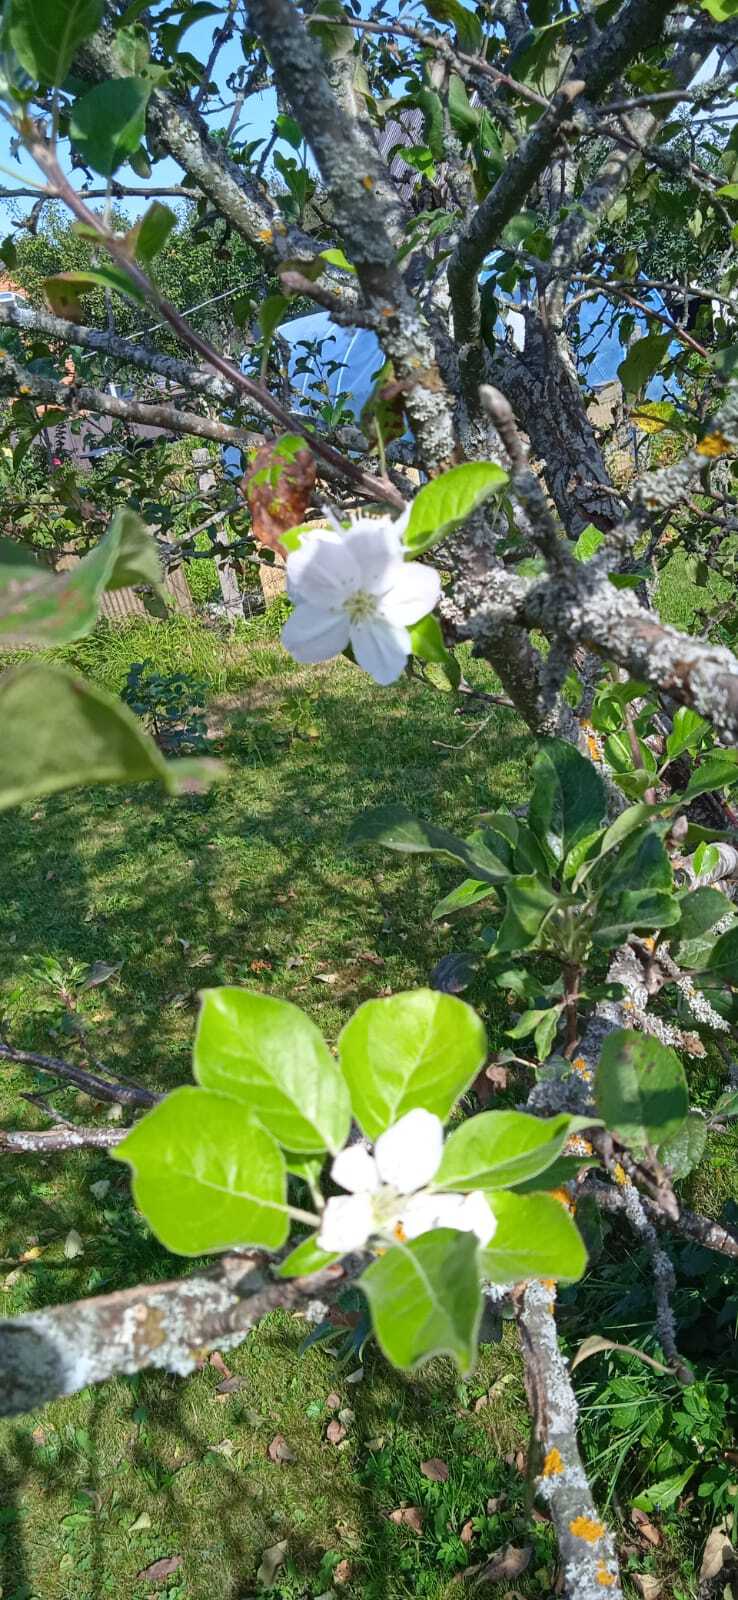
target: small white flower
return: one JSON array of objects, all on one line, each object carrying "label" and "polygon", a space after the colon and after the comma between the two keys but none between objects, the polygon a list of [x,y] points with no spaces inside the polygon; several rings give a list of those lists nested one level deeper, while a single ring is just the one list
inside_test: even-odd
[{"label": "small white flower", "polygon": [[332,1178],[350,1193],[327,1200],[316,1243],[328,1253],[343,1254],[364,1247],[372,1236],[411,1240],[435,1228],[444,1227],[475,1234],[482,1246],[488,1244],[496,1229],[496,1220],[484,1194],[480,1190],[467,1194],[430,1194],[427,1188],[441,1164],[444,1131],[439,1118],[423,1109],[416,1107],[378,1137],[372,1155],[364,1144],[353,1145],[340,1152],[332,1164]]},{"label": "small white flower", "polygon": [[399,677],[412,650],[408,627],[429,613],[437,603],[441,592],[440,577],[434,568],[403,560],[402,536],[410,513],[410,506],[398,520],[357,518],[345,532],[340,525],[314,533],[286,558],[287,588],[295,608],[282,630],[282,644],[299,662],[314,663],[338,656],[351,644],[357,664],[384,686]]}]

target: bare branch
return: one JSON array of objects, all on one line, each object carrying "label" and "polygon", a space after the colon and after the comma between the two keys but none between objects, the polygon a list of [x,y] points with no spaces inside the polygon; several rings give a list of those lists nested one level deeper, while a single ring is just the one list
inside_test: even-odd
[{"label": "bare branch", "polygon": [[193,1371],[207,1351],[238,1346],[257,1323],[276,1308],[310,1313],[315,1306],[318,1316],[344,1290],[351,1266],[334,1266],[307,1279],[274,1280],[264,1255],[252,1253],[222,1257],[210,1272],[176,1281],[147,1285],[20,1316],[0,1323],[0,1415],[16,1415],[109,1378],[153,1367],[183,1375]]},{"label": "bare branch", "polygon": [[88,1148],[109,1149],[121,1142],[129,1130],[109,1127],[86,1128],[69,1125],[65,1127],[59,1126],[51,1130],[0,1130],[0,1153],[17,1154],[28,1154],[67,1153],[73,1150]]},{"label": "bare branch", "polygon": [[563,1593],[567,1600],[600,1600],[605,1593],[614,1600],[623,1600],[613,1540],[598,1514],[577,1443],[578,1408],[571,1382],[558,1342],[551,1287],[535,1279],[524,1288],[518,1312],[527,1393],[533,1421],[534,1438],[541,1454],[535,1488],[551,1512],[563,1565]]},{"label": "bare branch", "polygon": [[0,1059],[28,1066],[40,1072],[63,1078],[94,1098],[107,1102],[130,1106],[149,1107],[157,1103],[162,1096],[141,1086],[122,1079],[111,1082],[101,1076],[61,1059],[16,1048],[0,1042]]}]

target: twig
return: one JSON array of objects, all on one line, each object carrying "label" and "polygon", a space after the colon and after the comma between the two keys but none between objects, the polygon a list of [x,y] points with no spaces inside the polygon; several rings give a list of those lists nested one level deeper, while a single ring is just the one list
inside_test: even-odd
[{"label": "twig", "polygon": [[50,1130],[34,1131],[18,1130],[0,1130],[0,1153],[29,1154],[66,1153],[74,1149],[93,1148],[105,1149],[115,1147],[126,1135],[128,1129],[77,1127],[68,1125]]},{"label": "twig", "polygon": [[133,1106],[152,1106],[160,1100],[161,1096],[143,1087],[124,1080],[112,1084],[105,1079],[61,1059],[13,1047],[0,1042],[0,1059],[30,1066],[35,1070],[63,1078],[96,1099],[112,1103]]}]

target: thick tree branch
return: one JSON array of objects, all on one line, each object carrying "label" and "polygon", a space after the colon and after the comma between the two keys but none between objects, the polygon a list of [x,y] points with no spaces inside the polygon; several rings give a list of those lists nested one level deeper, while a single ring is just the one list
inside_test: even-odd
[{"label": "thick tree branch", "polygon": [[478,275],[487,255],[499,244],[502,229],[524,205],[531,188],[550,163],[563,128],[582,135],[592,119],[592,106],[634,56],[656,43],[675,0],[627,0],[605,34],[598,32],[547,109],[521,144],[478,209],[450,259],[448,275],[452,298],[457,341],[462,345],[477,343],[482,335]]},{"label": "thick tree branch", "polygon": [[311,1312],[311,1301],[319,1314],[344,1290],[351,1270],[349,1262],[306,1279],[274,1280],[265,1256],[251,1253],[222,1257],[210,1272],[171,1282],[148,1285],[23,1315],[0,1323],[0,1415],[16,1415],[109,1378],[153,1367],[183,1375],[192,1372],[208,1351],[236,1347],[259,1321],[276,1308]]},{"label": "thick tree branch", "polygon": [[112,1148],[123,1140],[128,1130],[113,1127],[87,1128],[72,1126],[58,1126],[50,1130],[0,1130],[0,1154],[27,1154],[68,1153],[74,1150],[91,1148],[104,1149]]},{"label": "thick tree branch", "polygon": [[270,54],[276,81],[311,146],[334,209],[337,227],[354,266],[367,304],[379,319],[382,346],[392,359],[398,379],[403,383],[405,403],[425,468],[433,473],[452,461],[455,443],[452,406],[439,372],[433,343],[416,301],[410,295],[395,261],[395,250],[385,224],[385,209],[379,197],[386,185],[386,169],[378,153],[338,103],[330,85],[320,47],[310,35],[289,0],[250,0],[249,11],[253,26]]},{"label": "thick tree branch", "polygon": [[550,1509],[563,1565],[563,1593],[567,1600],[602,1600],[603,1594],[623,1600],[613,1538],[599,1517],[577,1443],[578,1407],[565,1361],[559,1348],[551,1286],[536,1280],[526,1286],[519,1304],[518,1316],[528,1398],[540,1457],[536,1483],[537,1491]]}]

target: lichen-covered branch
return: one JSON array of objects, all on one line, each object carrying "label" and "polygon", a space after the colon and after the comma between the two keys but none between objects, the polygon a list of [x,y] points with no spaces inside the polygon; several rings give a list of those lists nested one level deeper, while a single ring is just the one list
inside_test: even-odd
[{"label": "lichen-covered branch", "polygon": [[34,1154],[65,1153],[81,1149],[109,1149],[121,1142],[128,1130],[110,1127],[88,1128],[60,1125],[50,1130],[0,1130],[0,1154]]},{"label": "lichen-covered branch", "polygon": [[559,1346],[555,1318],[552,1286],[535,1279],[526,1286],[519,1301],[518,1316],[527,1393],[532,1416],[534,1437],[539,1456],[535,1488],[549,1509],[558,1540],[563,1570],[563,1593],[567,1600],[601,1600],[605,1593],[614,1600],[623,1600],[613,1538],[598,1513],[577,1443],[578,1407],[567,1367]]},{"label": "lichen-covered branch", "polygon": [[279,1280],[272,1277],[266,1257],[254,1252],[223,1257],[211,1271],[177,1281],[147,1285],[23,1315],[0,1323],[0,1415],[16,1415],[109,1378],[153,1367],[183,1375],[190,1373],[211,1349],[230,1349],[240,1343],[258,1322],[276,1308],[311,1313],[311,1302],[319,1320],[345,1286],[349,1268],[337,1265],[307,1279]]}]

